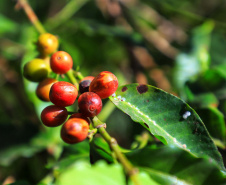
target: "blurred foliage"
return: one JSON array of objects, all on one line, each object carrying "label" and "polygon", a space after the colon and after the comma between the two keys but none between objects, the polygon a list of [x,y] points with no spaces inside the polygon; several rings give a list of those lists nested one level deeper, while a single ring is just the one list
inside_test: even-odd
[{"label": "blurred foliage", "polygon": [[[174,0],[159,1],[137,0],[118,1],[102,0],[48,0],[44,1],[29,1],[40,20],[48,31],[58,36],[61,44],[59,50],[65,50],[73,56],[75,69],[79,68],[83,75],[95,75],[104,70],[111,71],[118,77],[120,86],[133,82],[153,85],[177,96],[186,101],[199,114],[215,143],[220,149],[224,162],[226,161],[225,143],[226,87],[226,40],[225,36],[226,30],[225,16],[226,4],[219,0],[178,1]],[[15,8],[16,1],[0,1],[0,120],[0,183],[5,184],[23,185],[30,184],[64,184],[65,179],[74,178],[76,173],[81,174],[81,180],[89,176],[96,176],[103,172],[107,174],[95,183],[109,184],[109,177],[112,184],[122,184],[126,183],[121,166],[117,164],[107,164],[100,159],[105,159],[110,163],[115,162],[108,153],[109,148],[102,149],[105,145],[98,139],[93,141],[89,147],[88,141],[75,145],[70,146],[62,142],[59,135],[59,128],[53,129],[48,129],[41,124],[39,116],[41,111],[48,103],[41,102],[35,95],[36,83],[31,83],[22,78],[22,68],[25,63],[38,55],[35,44],[39,35],[28,19],[23,11]],[[109,133],[116,138],[119,144],[124,147],[123,151],[128,152],[140,148],[135,146],[149,146],[138,151],[145,155],[142,159],[134,153],[128,154],[132,162],[140,168],[141,172],[140,179],[145,184],[167,184],[166,179],[171,179],[167,182],[182,182],[189,184],[200,181],[196,184],[206,184],[210,182],[217,184],[224,183],[224,178],[215,164],[208,159],[198,159],[185,151],[168,147],[161,148],[161,142],[150,134],[144,134],[145,128],[133,122],[129,117],[118,110],[114,110],[107,120]],[[175,162],[175,167],[167,170],[165,168],[171,162]],[[90,151],[92,150],[94,166],[90,166]],[[211,177],[205,175],[207,167]],[[200,173],[190,172],[198,168]],[[83,171],[90,174],[84,176]],[[69,108],[75,111],[75,106]]]}]

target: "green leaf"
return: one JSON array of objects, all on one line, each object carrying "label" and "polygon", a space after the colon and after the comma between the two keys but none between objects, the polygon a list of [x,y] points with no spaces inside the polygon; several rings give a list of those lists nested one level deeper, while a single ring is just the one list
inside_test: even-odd
[{"label": "green leaf", "polygon": [[217,184],[218,185],[226,183],[226,177],[220,170],[215,162],[209,158],[202,159],[196,157],[190,153],[173,146],[165,146],[156,148],[147,147],[127,154],[127,158],[135,165],[140,168],[144,171],[148,173],[152,179],[161,184],[167,185],[168,184],[178,184],[174,182],[181,182],[181,184],[209,185]]},{"label": "green leaf", "polygon": [[174,74],[173,78],[175,86],[177,87],[184,99],[186,96],[184,90],[184,86],[186,82],[191,81],[197,80],[200,74],[201,74],[209,69],[210,61],[209,49],[211,41],[211,34],[213,30],[214,26],[214,22],[210,20],[206,21],[201,25],[192,30],[191,47],[192,48],[190,52],[186,53],[180,53],[176,58],[176,64],[174,70]]},{"label": "green leaf", "polygon": [[224,63],[219,65],[218,65],[214,67],[213,68],[214,72],[215,70],[217,74],[218,73],[222,78],[226,79],[226,75],[225,72],[226,68],[226,64]]},{"label": "green leaf", "polygon": [[17,24],[11,20],[7,18],[1,14],[0,15],[0,29],[1,27],[0,32],[0,36],[4,34],[4,33],[11,32],[15,32],[16,28],[17,28]]},{"label": "green leaf", "polygon": [[[193,99],[191,100],[193,105],[195,105],[195,107],[205,107],[214,106],[218,106],[219,102],[215,95],[212,93],[203,93],[201,94],[195,95]],[[204,122],[205,124],[205,119]]]},{"label": "green leaf", "polygon": [[209,49],[211,41],[211,34],[215,26],[213,21],[211,20],[206,20],[202,25],[198,27],[193,30],[193,36],[192,40],[193,46],[193,52],[196,57],[199,61],[200,65],[202,71],[206,71],[209,67],[210,61]]},{"label": "green leaf", "polygon": [[110,97],[111,101],[120,109],[127,114],[136,122],[138,122],[147,129],[155,136],[161,140],[165,144],[171,144],[190,152],[192,154],[199,157],[204,157],[208,156],[215,160],[222,169],[224,169],[223,162],[221,156],[209,135],[202,121],[194,110],[182,100],[164,91],[149,85],[129,84],[131,85],[127,85],[119,87],[115,94]]},{"label": "green leaf", "polygon": [[106,141],[103,138],[99,137],[94,137],[91,143],[90,144],[90,154],[91,162],[94,163],[99,160],[102,159],[104,159],[111,163],[115,162],[114,161],[114,159],[112,157],[112,153],[110,148]]},{"label": "green leaf", "polygon": [[61,156],[62,159],[61,159],[58,161],[51,162],[51,161],[48,163],[47,168],[57,169],[57,173],[59,173],[64,172],[67,168],[75,163],[80,160],[85,161],[89,161],[89,146],[88,141],[84,141],[80,143],[78,143],[75,145],[69,145],[67,144],[64,151],[63,157]]},{"label": "green leaf", "polygon": [[66,169],[63,173],[58,176],[56,183],[58,185],[64,185],[62,184],[69,185],[73,185],[77,184],[86,185],[101,185],[99,184],[108,185],[126,185],[124,176],[123,169],[120,165],[108,165],[104,162],[102,161],[97,163],[93,166],[90,166],[90,164],[81,161],[76,163],[75,164],[75,165],[70,168]]},{"label": "green leaf", "polygon": [[222,64],[224,65],[226,61],[225,54],[225,48],[226,50],[225,41],[226,43],[225,33],[220,30],[215,29],[212,34],[211,41],[210,49],[209,51],[211,58],[211,66],[217,66]]},{"label": "green leaf", "polygon": [[147,172],[145,173],[149,174],[149,176],[157,182],[162,185],[168,185],[177,184],[190,185],[190,183],[184,181],[177,178],[177,177],[167,174],[154,170],[153,170],[149,168],[141,168],[141,170]]},{"label": "green leaf", "polygon": [[[144,171],[140,171],[138,175],[137,174],[137,178],[138,180],[140,185],[162,185],[158,183],[151,178],[149,174]],[[130,179],[129,184],[130,185],[135,185]]]},{"label": "green leaf", "polygon": [[224,115],[215,107],[206,107],[208,108],[203,108],[195,110],[197,111],[197,112],[205,123],[206,126],[208,130],[212,137],[222,140],[224,143],[225,139],[226,128],[225,126]]},{"label": "green leaf", "polygon": [[3,166],[8,166],[14,162],[14,161],[20,157],[25,157],[27,158],[32,156],[36,153],[40,151],[43,148],[37,147],[36,147],[29,145],[25,145],[25,144],[23,145],[13,146],[4,150],[3,149],[0,153],[0,165]]},{"label": "green leaf", "polygon": [[194,55],[190,54],[182,53],[178,55],[176,59],[176,66],[175,64],[173,79],[175,87],[177,87],[183,96],[185,96],[184,92],[184,86],[187,81],[192,80],[196,80],[197,77],[201,70],[200,68],[201,68],[197,58]]},{"label": "green leaf", "polygon": [[[218,66],[220,67],[215,67],[208,70],[204,73],[203,74],[203,75],[199,77],[199,79],[195,82],[194,83],[198,88],[198,89],[202,89],[202,91],[216,91],[216,89],[222,88],[225,82],[225,75],[222,75],[222,70],[225,68],[222,66]],[[221,67],[221,71],[219,70]]]}]

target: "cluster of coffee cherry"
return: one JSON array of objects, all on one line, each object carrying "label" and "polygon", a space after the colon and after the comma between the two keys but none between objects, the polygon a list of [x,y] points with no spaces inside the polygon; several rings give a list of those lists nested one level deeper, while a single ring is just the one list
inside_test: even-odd
[{"label": "cluster of coffee cherry", "polygon": [[[37,43],[38,49],[41,55],[48,59],[38,58],[34,59],[25,64],[24,69],[24,77],[33,82],[39,82],[36,91],[37,96],[44,101],[50,101],[55,105],[51,105],[44,108],[41,114],[41,119],[44,125],[50,127],[54,127],[64,124],[61,128],[61,137],[64,142],[71,144],[77,143],[82,141],[87,137],[89,130],[90,118],[94,117],[100,113],[102,108],[102,99],[108,98],[111,95],[118,89],[118,81],[115,75],[108,71],[104,71],[98,74],[96,77],[88,76],[82,79],[77,87],[73,84],[65,81],[59,81],[53,78],[47,78],[50,71],[56,74],[62,75],[68,73],[73,68],[73,61],[71,56],[66,51],[57,51],[58,47],[58,39],[54,35],[47,33],[40,35]],[[65,107],[73,105],[78,97],[78,112],[73,114],[68,119],[68,112]],[[51,54],[50,58],[47,56]]]}]

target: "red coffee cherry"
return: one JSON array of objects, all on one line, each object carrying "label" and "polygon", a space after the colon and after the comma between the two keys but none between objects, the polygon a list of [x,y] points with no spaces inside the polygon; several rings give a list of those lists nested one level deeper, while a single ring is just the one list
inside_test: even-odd
[{"label": "red coffee cherry", "polygon": [[73,61],[71,56],[66,52],[62,51],[57,51],[59,52],[55,52],[51,57],[50,60],[50,64],[52,71],[58,74],[64,74],[68,72],[72,67],[73,65]]},{"label": "red coffee cherry", "polygon": [[93,76],[88,76],[86,77],[81,80],[80,79],[79,86],[79,90],[81,94],[85,92],[89,92],[89,88],[90,84],[94,78]]},{"label": "red coffee cherry", "polygon": [[86,92],[82,94],[81,94],[78,99],[78,105],[80,110],[83,115],[89,117],[93,117],[97,115],[101,112],[102,106],[102,101],[100,97],[96,94],[92,92]]},{"label": "red coffee cherry", "polygon": [[37,44],[38,48],[38,49],[43,55],[47,55],[51,54],[56,51],[59,45],[58,38],[55,36],[49,33],[44,33],[39,36]]},{"label": "red coffee cherry", "polygon": [[52,85],[56,82],[57,82],[57,80],[52,78],[47,78],[45,79],[39,83],[39,84],[36,89],[36,94],[40,100],[45,101],[50,101],[49,96],[50,89]]},{"label": "red coffee cherry", "polygon": [[81,113],[76,113],[72,114],[69,118],[69,119],[74,118],[81,118],[85,120],[90,124],[90,119],[89,121],[88,117],[85,116]]},{"label": "red coffee cherry", "polygon": [[89,90],[90,92],[94,92],[99,95],[101,99],[103,99],[107,98],[111,95],[117,90],[118,86],[118,80],[116,76],[112,73],[108,71],[104,71],[100,73],[93,79],[93,80],[90,85]]},{"label": "red coffee cherry", "polygon": [[86,139],[86,138],[88,134],[89,129],[89,125],[87,121],[83,119],[79,118],[70,118],[72,119],[68,119],[68,121],[62,126],[61,131],[61,137],[63,141],[69,144],[73,144],[78,143]]},{"label": "red coffee cherry", "polygon": [[68,114],[67,109],[63,107],[59,107],[54,105],[51,105],[49,106],[44,109],[43,110],[41,114],[41,119],[44,125],[50,127],[55,127],[60,125],[64,123],[66,120],[68,116]]},{"label": "red coffee cherry", "polygon": [[54,83],[51,87],[49,97],[51,102],[56,105],[59,106],[64,107],[72,105],[75,101],[77,97],[78,93],[76,86],[68,82],[62,81],[61,81]]}]

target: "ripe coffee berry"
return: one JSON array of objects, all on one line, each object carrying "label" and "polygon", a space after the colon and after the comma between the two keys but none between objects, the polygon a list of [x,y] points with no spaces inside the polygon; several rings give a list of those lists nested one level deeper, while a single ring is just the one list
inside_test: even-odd
[{"label": "ripe coffee berry", "polygon": [[47,78],[45,79],[39,83],[39,84],[36,89],[36,94],[40,100],[46,101],[50,101],[49,96],[50,89],[52,85],[56,82],[57,82],[57,80],[52,78]]},{"label": "ripe coffee berry", "polygon": [[101,112],[102,106],[102,101],[100,97],[95,93],[91,92],[86,92],[80,95],[78,100],[78,104],[80,111],[84,116],[89,117],[93,117],[97,115]]},{"label": "ripe coffee berry", "polygon": [[38,82],[41,81],[47,77],[49,72],[50,72],[50,69],[44,60],[36,58],[30,61],[24,65],[24,69],[23,74],[25,78],[29,80],[34,82]]},{"label": "ripe coffee berry", "polygon": [[75,101],[77,97],[78,93],[76,86],[68,82],[62,81],[61,81],[54,83],[51,87],[49,97],[51,102],[56,105],[59,106],[64,107],[72,105]]},{"label": "ripe coffee berry", "polygon": [[79,90],[81,94],[85,92],[88,92],[89,90],[90,83],[91,83],[94,78],[93,76],[88,76],[84,78],[79,82]]},{"label": "ripe coffee berry", "polygon": [[70,118],[72,119],[68,119],[68,121],[62,126],[61,131],[61,137],[63,141],[69,144],[74,144],[82,141],[85,140],[88,134],[89,129],[89,125],[87,121],[81,118]]},{"label": "ripe coffee berry", "polygon": [[93,80],[90,85],[89,90],[90,92],[94,92],[99,95],[101,99],[103,99],[107,98],[111,95],[117,90],[118,86],[118,80],[116,76],[112,73],[108,71],[104,71],[100,73],[93,79]]},{"label": "ripe coffee berry", "polygon": [[50,60],[50,64],[52,71],[58,74],[64,74],[68,72],[72,67],[73,65],[73,61],[71,56],[66,52],[62,51],[57,51],[59,52],[55,52],[51,57]]},{"label": "ripe coffee berry", "polygon": [[81,113],[76,113],[72,114],[69,118],[69,119],[74,118],[81,118],[85,120],[90,124],[90,119],[89,121],[88,117],[85,116]]},{"label": "ripe coffee berry", "polygon": [[43,110],[41,114],[41,119],[44,125],[50,127],[55,127],[60,125],[64,123],[66,120],[68,116],[68,112],[67,112],[66,108],[62,107],[60,107],[53,105],[51,105],[49,106],[44,109]]},{"label": "ripe coffee berry", "polygon": [[37,44],[38,48],[38,49],[43,55],[47,55],[51,54],[57,50],[59,45],[58,38],[55,36],[49,33],[44,33],[39,36]]}]

